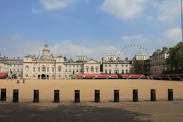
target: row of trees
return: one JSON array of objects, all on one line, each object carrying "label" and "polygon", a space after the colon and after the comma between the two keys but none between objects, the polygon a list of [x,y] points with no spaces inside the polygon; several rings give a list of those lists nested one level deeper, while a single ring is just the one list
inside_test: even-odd
[{"label": "row of trees", "polygon": [[167,69],[167,73],[174,73],[183,72],[183,42],[179,42],[177,45],[171,48],[169,48],[169,55],[166,61],[166,64],[168,68]]}]

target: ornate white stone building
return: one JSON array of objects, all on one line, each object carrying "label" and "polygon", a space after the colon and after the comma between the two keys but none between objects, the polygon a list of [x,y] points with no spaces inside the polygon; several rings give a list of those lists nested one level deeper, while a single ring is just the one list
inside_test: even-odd
[{"label": "ornate white stone building", "polygon": [[23,62],[20,58],[14,59],[16,58],[11,59],[7,57],[0,57],[0,72],[7,72],[9,75],[9,77],[18,78],[22,78],[23,74]]},{"label": "ornate white stone building", "polygon": [[42,50],[42,54],[40,57],[30,56],[32,55],[26,56],[24,57],[23,66],[23,78],[28,79],[62,79],[73,78],[81,73],[100,73],[100,63],[94,60],[88,60],[86,56],[79,56],[77,60],[75,61],[71,60],[73,59],[67,60],[66,57],[61,56],[57,56],[55,57],[52,55],[50,55],[50,50],[48,49],[48,45],[45,45],[43,49]]},{"label": "ornate white stone building", "polygon": [[52,54],[50,54],[50,51],[47,44],[42,49],[42,53],[40,56],[28,55],[23,58],[23,60],[18,58],[14,59],[0,58],[0,71],[3,71],[8,72],[10,78],[14,75],[18,78],[31,79],[69,79],[74,78],[78,75],[82,73],[93,73],[98,74],[102,73],[109,74],[123,74],[130,73],[131,65],[131,61],[127,58],[124,60],[120,60],[119,57],[114,56],[116,55],[110,55],[106,57],[105,58],[102,62],[93,59],[89,59],[85,56],[77,56],[76,60],[69,59],[69,61],[66,57],[62,56],[55,56]]},{"label": "ornate white stone building", "polygon": [[152,55],[151,57],[150,55],[150,73],[153,75],[157,75],[162,73],[162,72],[167,70],[166,59],[167,59],[169,55],[168,50],[168,48],[164,47],[163,46],[162,50],[159,49],[155,51]]},{"label": "ornate white stone building", "polygon": [[128,60],[128,58],[125,58],[125,60],[120,60],[120,58],[115,56],[116,55],[108,55],[102,62],[103,69],[103,73],[106,74],[126,74],[130,73],[131,66],[131,62],[132,61]]}]

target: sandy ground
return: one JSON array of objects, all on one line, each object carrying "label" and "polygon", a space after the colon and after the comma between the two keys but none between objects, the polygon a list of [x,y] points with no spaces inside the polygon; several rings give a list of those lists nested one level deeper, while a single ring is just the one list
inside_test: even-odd
[{"label": "sandy ground", "polygon": [[[183,122],[183,82],[177,81],[144,80],[36,80],[26,80],[24,85],[20,79],[20,84],[17,84],[16,80],[0,80],[0,88],[6,88],[7,92],[7,98],[6,102],[0,102],[0,122],[9,121],[13,121],[17,122],[24,121],[61,121],[68,122],[75,121],[82,122],[89,121],[94,122],[98,121],[103,122],[117,122],[126,121],[130,122],[138,121],[136,122],[151,121],[168,121]],[[32,103],[33,99],[33,90],[35,89],[39,90],[40,98],[40,103]],[[19,89],[19,103],[12,103],[13,95],[13,89]],[[55,88],[60,90],[60,103],[53,103],[54,93]],[[132,102],[132,89],[138,89],[139,102]],[[100,103],[94,103],[94,90],[99,88],[100,92]],[[80,90],[80,97],[81,103],[73,103],[74,99],[74,90]],[[120,91],[120,102],[113,102],[113,95],[116,88]],[[156,95],[157,101],[153,102],[149,101],[150,99],[150,89],[156,89]],[[173,89],[174,95],[174,101],[167,101],[168,93],[167,95],[168,89]]]},{"label": "sandy ground", "polygon": [[0,80],[0,88],[6,88],[7,96],[7,102],[12,102],[13,96],[13,89],[19,89],[19,102],[32,102],[33,100],[33,91],[35,90],[39,90],[39,94],[40,102],[53,102],[54,98],[54,90],[60,90],[60,101],[63,102],[73,102],[74,100],[74,94],[75,94],[74,90],[80,90],[80,101],[83,102],[89,102],[94,101],[94,92],[96,89],[100,90],[100,101],[106,103],[104,102],[108,102],[113,101],[114,97],[114,90],[119,90],[119,95],[120,101],[131,101],[133,96],[133,94],[132,90],[134,89],[138,89],[138,95],[139,101],[150,100],[150,90],[152,89],[156,89],[156,99],[159,100],[167,100],[168,98],[168,89],[173,89],[173,94],[174,100],[182,100],[183,98],[183,82],[179,81],[171,81],[149,80],[114,80],[110,79],[112,80],[26,80],[24,84],[23,84],[21,79],[19,84],[17,84],[16,80]]},{"label": "sandy ground", "polygon": [[105,103],[90,103],[92,102],[84,103],[76,103],[78,104],[70,103],[28,103],[24,104],[20,103],[1,103],[0,106],[0,121],[3,122],[11,121],[16,122],[22,122],[24,121],[29,122],[50,121],[79,122],[99,122],[97,121],[104,122],[152,122],[182,122],[183,120],[183,102],[181,101],[166,102],[164,101],[159,101],[157,102],[123,102],[115,103],[111,102]]}]

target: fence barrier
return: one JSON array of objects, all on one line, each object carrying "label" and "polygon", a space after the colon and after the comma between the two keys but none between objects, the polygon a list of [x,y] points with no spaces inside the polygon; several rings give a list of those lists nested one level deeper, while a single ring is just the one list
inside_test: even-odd
[{"label": "fence barrier", "polygon": [[54,102],[60,102],[59,97],[59,90],[54,90]]},{"label": "fence barrier", "polygon": [[173,89],[168,89],[168,101],[173,101]]},{"label": "fence barrier", "polygon": [[138,101],[138,89],[133,89],[133,101],[136,102]]},{"label": "fence barrier", "polygon": [[6,101],[6,88],[2,88],[1,91],[1,101]]},{"label": "fence barrier", "polygon": [[75,103],[79,103],[80,101],[80,90],[75,90]]},{"label": "fence barrier", "polygon": [[34,90],[34,97],[33,102],[38,103],[39,101],[39,90]]},{"label": "fence barrier", "polygon": [[114,90],[114,102],[119,102],[119,90]]},{"label": "fence barrier", "polygon": [[13,92],[13,102],[18,102],[19,100],[19,90],[18,89],[14,89]]},{"label": "fence barrier", "polygon": [[151,101],[156,101],[156,93],[155,89],[151,89]]},{"label": "fence barrier", "polygon": [[100,102],[100,90],[95,90],[95,102]]}]

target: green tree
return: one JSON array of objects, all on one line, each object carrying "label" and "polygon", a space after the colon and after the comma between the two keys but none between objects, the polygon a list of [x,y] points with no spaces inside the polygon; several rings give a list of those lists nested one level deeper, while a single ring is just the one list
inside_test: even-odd
[{"label": "green tree", "polygon": [[179,42],[177,45],[171,48],[169,48],[169,56],[167,60],[166,59],[166,63],[168,66],[168,72],[170,73],[183,72],[183,42]]}]

